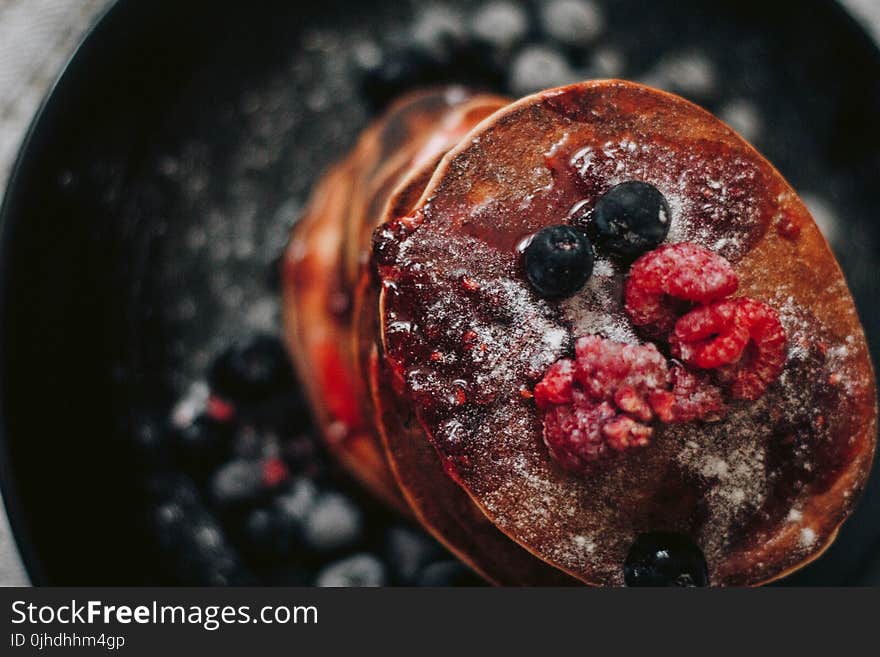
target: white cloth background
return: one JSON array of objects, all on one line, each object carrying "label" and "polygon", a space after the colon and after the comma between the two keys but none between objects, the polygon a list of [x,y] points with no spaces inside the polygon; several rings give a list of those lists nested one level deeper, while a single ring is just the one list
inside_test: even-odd
[{"label": "white cloth background", "polygon": [[[112,0],[0,0],[0,199],[5,189],[7,176],[27,128],[44,95],[72,50],[95,18]],[[12,538],[5,512],[0,507],[0,586],[25,585],[28,580]],[[876,38],[880,41],[880,0],[840,0],[863,21]]]}]

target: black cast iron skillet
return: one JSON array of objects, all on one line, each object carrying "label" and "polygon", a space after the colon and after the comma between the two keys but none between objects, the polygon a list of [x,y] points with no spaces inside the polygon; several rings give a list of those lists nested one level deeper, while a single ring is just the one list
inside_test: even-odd
[{"label": "black cast iron skillet", "polygon": [[[175,584],[144,518],[149,502],[143,482],[152,470],[149,428],[203,364],[191,354],[211,351],[247,324],[222,297],[232,289],[247,301],[319,172],[351,143],[379,102],[356,75],[339,71],[361,38],[385,44],[412,11],[405,3],[324,1],[320,3],[120,0],[107,12],[76,53],[37,116],[18,159],[3,206],[0,266],[0,421],[2,425],[2,488],[16,537],[33,581],[42,584]],[[836,248],[852,287],[876,358],[880,344],[880,313],[876,298],[876,274],[880,248],[876,213],[876,181],[880,166],[880,53],[852,19],[831,1],[751,2],[609,2],[606,41],[626,54],[628,76],[637,78],[667,52],[698,49],[717,63],[717,89],[697,100],[716,112],[731,98],[749,97],[762,109],[764,132],[757,145],[799,189],[821,195],[840,220]],[[786,581],[792,584],[855,584],[868,582],[880,556],[880,479],[876,474],[856,513],[826,556]],[[202,235],[213,246],[242,221],[249,222],[253,252],[235,255],[182,247]],[[505,71],[486,76],[458,66],[436,75],[504,87]]]}]

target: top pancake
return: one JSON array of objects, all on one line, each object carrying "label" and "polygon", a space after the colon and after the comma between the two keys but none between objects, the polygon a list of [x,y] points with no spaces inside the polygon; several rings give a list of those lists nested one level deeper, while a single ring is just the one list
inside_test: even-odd
[{"label": "top pancake", "polygon": [[[446,470],[500,529],[542,559],[591,584],[622,584],[622,563],[635,536],[643,531],[670,530],[691,534],[706,554],[713,585],[757,584],[782,575],[821,553],[851,509],[869,470],[877,428],[874,382],[863,333],[840,269],[802,203],[780,174],[754,149],[713,116],[678,97],[630,83],[609,81],[578,84],[528,97],[486,119],[442,160],[409,221],[391,223],[378,233],[376,258],[383,286],[380,306],[384,348]],[[614,184],[638,179],[656,185],[673,208],[669,242],[693,241],[730,259],[740,279],[739,293],[770,304],[779,312],[788,337],[788,357],[782,375],[757,402],[731,402],[731,413],[720,422],[657,426],[651,446],[614,459],[605,470],[586,476],[567,474],[551,459],[541,439],[542,419],[532,400],[524,397],[552,362],[571,353],[574,338],[593,333],[628,342],[643,342],[623,311],[622,290],[627,268],[598,251],[594,274],[584,289],[569,300],[551,301],[537,297],[521,273],[517,245],[542,227],[571,221]],[[478,349],[463,349],[461,336],[470,330],[477,334]]]}]

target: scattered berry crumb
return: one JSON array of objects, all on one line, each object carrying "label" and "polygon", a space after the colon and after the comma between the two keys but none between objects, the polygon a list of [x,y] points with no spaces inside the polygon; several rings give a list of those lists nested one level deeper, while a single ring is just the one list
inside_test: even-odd
[{"label": "scattered berry crumb", "polygon": [[776,223],[777,232],[786,239],[795,240],[800,236],[801,230],[801,224],[789,213],[785,212],[778,217]]},{"label": "scattered berry crumb", "polygon": [[479,291],[480,287],[478,282],[472,278],[465,276],[463,276],[461,280],[462,287],[466,290],[472,292]]},{"label": "scattered berry crumb", "polygon": [[232,421],[235,417],[235,407],[230,403],[212,394],[207,401],[206,410],[206,414],[213,420],[223,423]]},{"label": "scattered berry crumb", "polygon": [[284,461],[279,458],[270,458],[263,463],[263,482],[267,488],[274,488],[284,482],[289,478],[289,471]]}]

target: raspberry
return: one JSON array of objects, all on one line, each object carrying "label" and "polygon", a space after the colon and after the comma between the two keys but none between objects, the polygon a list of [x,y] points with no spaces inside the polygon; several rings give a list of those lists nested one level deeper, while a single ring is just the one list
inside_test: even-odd
[{"label": "raspberry", "polygon": [[276,457],[271,458],[264,462],[262,468],[263,482],[268,488],[273,488],[279,485],[288,479],[290,475],[289,471],[284,461]]},{"label": "raspberry", "polygon": [[719,302],[693,310],[679,320],[670,339],[673,354],[680,357],[687,363],[703,369],[718,369],[720,379],[729,384],[731,396],[738,399],[756,400],[780,374],[786,358],[786,336],[776,311],[766,304],[746,298],[739,298]]},{"label": "raspberry", "polygon": [[232,421],[234,419],[236,412],[235,406],[215,395],[210,395],[207,403],[206,414],[213,420],[223,423]]},{"label": "raspberry", "polygon": [[602,432],[602,428],[607,422],[615,417],[615,410],[608,402],[596,405],[588,403],[574,403],[576,404],[553,406],[544,415],[544,441],[554,459],[567,471],[581,472],[589,468],[591,464],[603,458],[608,453],[608,446]]},{"label": "raspberry", "polygon": [[710,383],[707,376],[698,376],[686,370],[681,365],[674,365],[669,372],[673,390],[663,390],[650,393],[649,400],[658,420],[667,423],[682,423],[700,419],[718,418],[724,414],[725,408],[720,388]]},{"label": "raspberry", "polygon": [[627,415],[619,415],[604,424],[602,431],[610,447],[618,451],[623,451],[631,447],[639,447],[647,445],[654,429],[637,422]]},{"label": "raspberry", "polygon": [[665,390],[651,392],[648,397],[649,402],[652,409],[660,421],[670,423],[675,421],[676,415],[675,406],[676,400],[674,395],[671,391]]},{"label": "raspberry", "polygon": [[782,236],[790,240],[796,240],[800,235],[802,228],[798,219],[790,213],[786,212],[777,218],[776,224],[777,232]]},{"label": "raspberry", "polygon": [[722,378],[730,381],[730,395],[738,399],[754,400],[760,398],[770,384],[774,382],[781,372],[787,357],[785,331],[775,310],[766,304],[748,299],[743,299],[739,313],[749,327],[750,342],[739,362],[721,369]]},{"label": "raspberry", "polygon": [[681,423],[700,419],[717,418],[723,415],[725,409],[721,389],[710,383],[707,376],[701,376],[686,370],[678,364],[671,369],[670,376],[673,384],[672,393],[674,401],[671,408],[671,419],[664,421]]},{"label": "raspberry", "polygon": [[618,408],[644,421],[650,421],[653,415],[651,406],[643,397],[639,395],[637,390],[631,386],[623,386],[614,394],[614,401]]},{"label": "raspberry", "polygon": [[611,454],[647,445],[653,432],[648,423],[655,417],[648,398],[657,389],[664,389],[670,384],[666,362],[654,345],[634,345],[616,342],[597,336],[587,336],[576,340],[576,360],[563,359],[554,363],[534,389],[535,402],[544,412],[544,441],[553,456],[564,469],[582,473],[592,464]]},{"label": "raspberry", "polygon": [[653,344],[636,345],[617,342],[594,335],[578,338],[575,346],[576,356],[575,379],[597,400],[612,400],[619,392],[630,399],[629,404],[637,403],[634,398],[641,400],[644,394],[650,391],[666,387],[668,380],[668,370],[665,359]]},{"label": "raspberry", "polygon": [[711,369],[735,362],[739,359],[749,340],[749,327],[744,323],[739,311],[742,299],[735,299],[718,302],[692,310],[678,320],[670,339],[672,353],[687,363],[703,369]]},{"label": "raspberry", "polygon": [[546,409],[553,405],[570,403],[572,399],[572,386],[574,379],[574,364],[571,360],[563,359],[553,364],[548,370],[543,378],[534,388],[534,399],[539,408]]},{"label": "raspberry", "polygon": [[645,328],[650,334],[661,335],[671,330],[680,314],[671,300],[704,304],[726,297],[735,292],[738,286],[738,279],[729,262],[720,256],[700,246],[690,243],[678,243],[660,247],[640,257],[632,266],[625,287],[625,309],[634,325]]},{"label": "raspberry", "polygon": [[664,358],[653,344],[636,345],[617,342],[593,334],[576,340],[576,360],[562,359],[552,365],[534,389],[536,405],[544,411],[544,441],[552,455],[564,469],[583,473],[597,462],[619,452],[648,445],[653,434],[652,421],[685,422],[722,414],[724,407],[720,389],[708,382],[708,377],[687,372],[681,365],[675,365],[670,371]]}]

